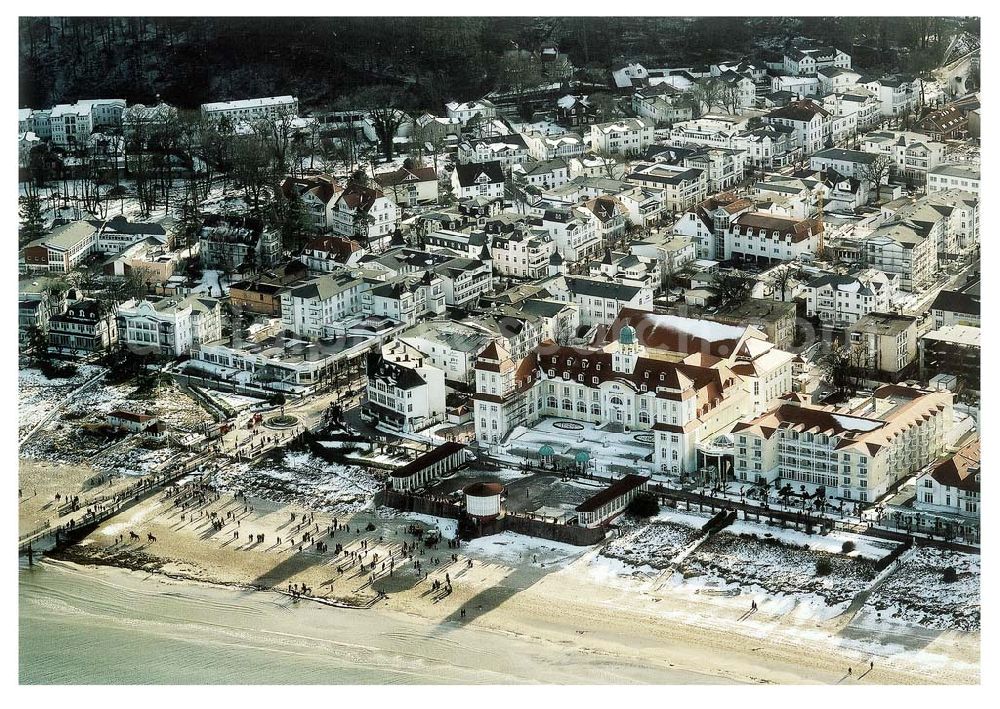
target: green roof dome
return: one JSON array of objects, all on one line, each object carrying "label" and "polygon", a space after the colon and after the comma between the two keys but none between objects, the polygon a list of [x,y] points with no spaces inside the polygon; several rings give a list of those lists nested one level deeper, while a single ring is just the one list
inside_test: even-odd
[{"label": "green roof dome", "polygon": [[555,452],[552,446],[548,444],[545,444],[540,447],[539,452],[539,456],[545,457],[548,456],[554,456]]},{"label": "green roof dome", "polygon": [[619,343],[625,345],[632,345],[636,343],[636,331],[631,325],[625,325],[620,329],[619,336]]},{"label": "green roof dome", "polygon": [[585,451],[579,451],[575,456],[575,463],[585,463],[589,462],[590,458],[589,453]]}]

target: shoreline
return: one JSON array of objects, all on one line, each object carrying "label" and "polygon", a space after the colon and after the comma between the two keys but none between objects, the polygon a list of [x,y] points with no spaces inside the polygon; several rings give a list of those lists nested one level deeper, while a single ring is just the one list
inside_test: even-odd
[{"label": "shoreline", "polygon": [[[783,637],[768,633],[756,636],[751,648],[741,648],[742,633],[720,634],[715,628],[674,622],[671,632],[664,634],[657,619],[631,608],[618,610],[616,622],[612,622],[605,604],[577,600],[567,617],[539,611],[538,604],[521,604],[506,613],[491,613],[487,622],[475,622],[474,630],[522,641],[559,645],[563,650],[601,656],[628,665],[637,660],[645,665],[659,665],[665,673],[671,670],[699,674],[714,681],[766,684],[838,684],[844,679],[839,667],[829,669],[830,651],[812,646],[808,637]],[[137,574],[186,587],[219,589],[279,596],[301,608],[365,611],[375,629],[384,617],[404,616],[427,627],[463,627],[467,624],[455,618],[436,618],[407,604],[396,608],[391,600],[366,607],[336,602],[320,597],[293,597],[279,589],[206,577],[164,568],[182,562],[164,559],[153,561],[151,555],[122,554],[114,559],[103,558],[78,545],[46,557],[59,564],[67,564],[86,573],[102,567],[114,573]],[[925,668],[895,666],[897,662],[876,661],[875,684],[938,684]],[[978,683],[980,677],[962,672],[964,683]],[[710,660],[715,666],[710,669],[697,666],[699,660]],[[856,667],[864,664],[853,651]],[[961,633],[969,641],[979,634]],[[594,625],[579,631],[589,618]],[[953,679],[941,678],[940,683],[955,683]],[[300,599],[316,603],[298,605]],[[632,635],[638,628],[649,632]]]},{"label": "shoreline", "polygon": [[[628,677],[629,668],[645,671],[679,672],[713,681],[786,684],[859,682],[885,684],[979,683],[979,632],[929,631],[917,626],[854,622],[852,614],[810,607],[791,595],[769,597],[751,586],[732,597],[703,593],[698,584],[678,581],[651,567],[634,566],[601,554],[602,546],[578,547],[507,533],[461,543],[460,547],[428,547],[412,535],[412,528],[437,528],[445,539],[455,537],[454,521],[372,507],[339,513],[312,512],[297,505],[235,497],[225,492],[179,498],[160,492],[108,520],[77,543],[47,556],[58,563],[137,574],[193,589],[183,595],[198,596],[198,587],[214,587],[244,595],[252,591],[268,591],[289,608],[311,609],[328,619],[346,618],[335,610],[368,610],[372,613],[350,615],[376,630],[405,616],[407,623],[429,632],[484,631],[550,648],[554,663],[567,652],[615,663]],[[866,668],[873,658],[876,666],[870,677],[847,679],[846,667]],[[374,554],[395,564],[395,570],[371,565]],[[309,586],[312,594],[291,598],[292,586]],[[754,597],[760,602],[761,611],[750,617],[745,611]],[[317,550],[314,542],[322,540],[330,550]]]}]

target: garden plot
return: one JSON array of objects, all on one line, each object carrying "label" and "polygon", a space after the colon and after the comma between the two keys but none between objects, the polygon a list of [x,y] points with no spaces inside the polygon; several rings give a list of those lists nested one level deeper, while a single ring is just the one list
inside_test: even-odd
[{"label": "garden plot", "polygon": [[[869,597],[862,611],[861,623],[900,623],[941,630],[979,631],[980,627],[980,556],[923,547],[906,554],[900,565]],[[949,582],[944,580],[945,568],[955,568],[956,580]]]},{"label": "garden plot", "polygon": [[[807,601],[812,605],[817,599],[828,606],[846,605],[861,591],[869,587],[876,575],[874,563],[861,557],[850,557],[809,548],[791,546],[775,537],[763,537],[763,531],[758,529],[759,536],[743,536],[725,531],[716,534],[694,550],[679,567],[680,574],[686,584],[691,577],[698,577],[696,584],[712,584],[745,589],[758,589],[768,594]],[[824,558],[830,563],[830,573],[824,576],[817,576],[817,562]]]},{"label": "garden plot", "polygon": [[367,506],[382,483],[372,472],[361,467],[325,462],[307,453],[287,453],[279,460],[268,457],[256,463],[244,463],[226,466],[215,474],[216,485],[223,491],[236,492],[281,504],[294,504],[326,512],[348,513],[357,511]]}]

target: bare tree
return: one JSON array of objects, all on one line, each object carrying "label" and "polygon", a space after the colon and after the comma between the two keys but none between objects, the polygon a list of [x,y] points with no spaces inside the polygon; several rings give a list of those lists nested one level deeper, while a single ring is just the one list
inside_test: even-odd
[{"label": "bare tree", "polygon": [[719,93],[719,100],[728,113],[732,114],[736,114],[741,104],[741,92],[738,83],[734,82],[730,82],[722,83]]},{"label": "bare tree", "polygon": [[617,104],[613,96],[606,92],[596,92],[588,96],[588,102],[592,110],[597,121],[602,122],[612,120],[617,112]]},{"label": "bare tree", "polygon": [[387,85],[375,85],[360,90],[338,101],[338,105],[351,109],[366,110],[373,124],[383,154],[387,161],[392,159],[394,154],[393,140],[399,127],[408,119],[407,114],[399,108],[406,101],[403,92],[395,87]]},{"label": "bare tree", "polygon": [[705,112],[711,112],[713,107],[719,105],[722,94],[722,84],[717,78],[708,78],[697,81],[692,89],[692,93],[698,104],[700,110],[701,106],[705,105]]},{"label": "bare tree", "polygon": [[272,164],[268,147],[258,135],[250,135],[241,137],[234,145],[232,166],[234,177],[241,188],[252,212],[259,215],[261,211],[263,199],[267,196],[268,187],[273,181]]},{"label": "bare tree", "polygon": [[890,156],[883,154],[876,154],[874,158],[866,165],[863,168],[861,173],[862,179],[866,181],[872,194],[869,197],[869,202],[874,195],[876,205],[878,202],[880,187],[887,176],[890,170],[892,162]]},{"label": "bare tree", "polygon": [[794,278],[794,269],[788,266],[782,266],[775,269],[771,277],[770,282],[772,289],[780,292],[782,301],[785,301],[787,292]]}]

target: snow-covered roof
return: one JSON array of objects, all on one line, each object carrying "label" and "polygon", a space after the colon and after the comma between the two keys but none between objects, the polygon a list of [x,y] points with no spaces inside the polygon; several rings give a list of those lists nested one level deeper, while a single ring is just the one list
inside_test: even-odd
[{"label": "snow-covered roof", "polygon": [[287,94],[286,96],[266,97],[246,99],[231,101],[215,102],[202,104],[201,109],[206,112],[229,110],[233,110],[257,108],[275,106],[285,106],[293,103],[297,103],[297,99]]}]

